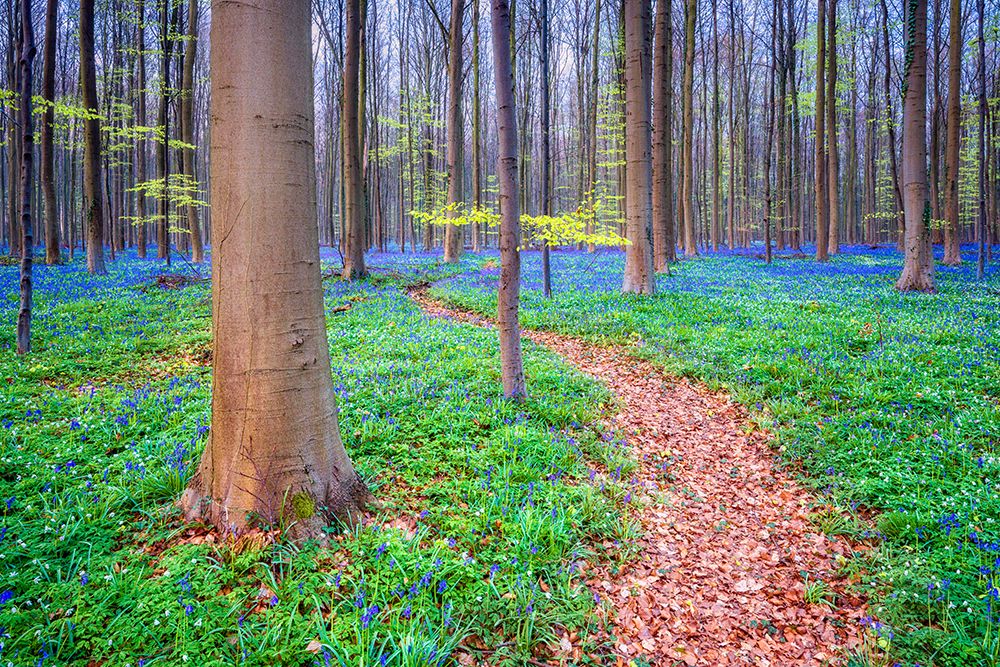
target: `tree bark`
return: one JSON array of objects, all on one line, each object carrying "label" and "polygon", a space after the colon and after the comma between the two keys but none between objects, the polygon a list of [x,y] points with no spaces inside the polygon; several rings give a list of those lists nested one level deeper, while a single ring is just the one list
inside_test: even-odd
[{"label": "tree bark", "polygon": [[948,89],[946,163],[946,194],[944,239],[945,243],[943,263],[954,267],[961,264],[961,259],[958,234],[959,230],[959,202],[958,187],[960,163],[961,106],[961,92],[960,88],[962,39],[961,22],[961,0],[951,0],[950,7],[948,66]]},{"label": "tree bark", "polygon": [[[472,150],[472,186],[475,211],[479,211],[482,207],[482,186],[481,182],[482,172],[481,104],[480,89],[480,33],[479,29],[480,15],[480,9],[479,0],[472,0],[473,5],[472,50],[473,91]],[[480,222],[475,222],[472,230],[473,242],[473,251],[477,253],[481,250],[482,235],[485,230],[481,229]]]},{"label": "tree bark", "polygon": [[896,135],[893,110],[892,112],[891,73],[888,22],[888,8],[885,0],[880,0],[880,4],[883,18],[882,25],[882,46],[885,53],[884,85],[885,110],[887,131],[889,139],[889,151],[891,171],[891,177],[896,202],[899,245],[901,249],[906,220],[904,213],[903,195],[900,183],[900,178],[896,152]]},{"label": "tree bark", "polygon": [[649,4],[646,0],[625,0],[623,9],[625,26],[625,80],[626,114],[625,125],[627,238],[630,243],[626,247],[622,292],[649,294],[655,293],[655,280],[652,247],[651,212],[651,182],[650,81],[651,49],[650,44],[651,20]]},{"label": "tree bark", "polygon": [[685,0],[685,66],[682,90],[683,125],[682,158],[682,183],[684,242],[685,257],[698,255],[695,233],[694,219],[693,144],[693,80],[695,37],[695,28],[697,16],[697,0]]},{"label": "tree bark", "polygon": [[816,105],[815,122],[815,190],[816,212],[816,248],[815,257],[816,261],[827,261],[829,256],[829,184],[827,171],[828,165],[826,123],[826,87],[825,83],[826,69],[826,0],[818,0]]},{"label": "tree bark", "polygon": [[718,0],[712,0],[713,63],[712,68],[712,100],[711,104],[712,128],[711,166],[712,170],[712,217],[710,231],[710,238],[713,252],[718,252],[721,233],[720,220],[721,195],[720,190],[720,146],[719,135],[720,131],[719,74]]},{"label": "tree bark", "polygon": [[342,104],[344,179],[344,213],[346,230],[343,277],[347,280],[359,279],[366,275],[364,257],[365,241],[363,189],[360,158],[359,104],[361,15],[360,0],[346,0],[346,41],[344,59],[344,78]]},{"label": "tree bark", "polygon": [[[183,150],[183,171],[189,186],[194,186],[197,182],[195,170],[195,153],[192,147],[195,143],[194,120],[194,67],[197,50],[199,13],[199,0],[188,0],[188,36],[185,46],[180,110],[181,114],[181,129],[182,141],[187,145]],[[197,264],[204,261],[204,250],[202,241],[198,207],[190,204],[186,211],[191,244],[191,257],[193,262]]]},{"label": "tree bark", "polygon": [[654,269],[658,272],[669,271],[669,263],[675,259],[675,248],[672,193],[672,37],[672,13],[671,0],[657,0],[654,42],[653,112],[652,161],[653,192],[652,197]]},{"label": "tree bark", "polygon": [[32,263],[33,241],[31,199],[33,183],[34,134],[32,94],[32,68],[36,52],[33,29],[31,0],[21,0],[21,39],[19,53],[20,78],[19,123],[21,131],[20,190],[21,253],[19,282],[20,300],[17,322],[17,353],[22,356],[30,352],[31,344],[32,292]]},{"label": "tree bark", "polygon": [[989,118],[988,113],[988,102],[986,96],[986,78],[984,26],[985,5],[984,0],[977,0],[978,16],[977,33],[979,52],[978,76],[979,80],[979,101],[978,154],[979,162],[978,185],[979,213],[977,223],[978,229],[977,278],[981,281],[985,276],[986,246],[991,243],[987,226],[986,173],[988,158],[985,130]]},{"label": "tree bark", "polygon": [[828,253],[832,255],[839,253],[839,229],[840,225],[839,204],[839,145],[837,121],[837,95],[836,91],[837,77],[837,0],[829,0],[829,17],[827,22],[828,34],[828,68],[826,105],[827,153],[828,165],[827,169],[829,205],[828,212],[829,217],[828,228]]},{"label": "tree bark", "polygon": [[260,0],[252,5],[215,0],[212,8],[211,93],[214,107],[211,122],[213,232],[213,377],[211,433],[199,468],[180,501],[188,519],[204,518],[226,534],[241,533],[258,520],[286,528],[294,539],[322,537],[322,528],[334,517],[353,519],[371,498],[342,445],[332,382],[320,272],[315,183],[310,2],[306,0]]},{"label": "tree bark", "polygon": [[[447,158],[448,184],[448,203],[450,207],[446,214],[447,219],[458,217],[463,213],[456,208],[464,205],[464,118],[462,110],[463,46],[464,0],[452,0],[449,34],[448,89],[447,129],[448,135]],[[450,223],[445,226],[444,262],[454,263],[459,260],[463,249],[462,228]]]},{"label": "tree bark", "polygon": [[497,168],[499,187],[501,270],[498,291],[498,328],[500,345],[502,385],[505,397],[517,400],[523,399],[526,394],[518,313],[520,274],[520,218],[518,190],[518,161],[517,128],[513,76],[511,64],[510,16],[508,0],[493,0],[491,10],[492,38],[499,146]]},{"label": "tree bark", "polygon": [[[541,195],[542,215],[552,216],[550,125],[550,81],[549,58],[549,29],[548,0],[540,0],[540,32],[541,98],[540,102],[541,138]],[[548,242],[542,240],[542,279],[543,295],[547,298],[552,297],[551,282],[550,251]]]},{"label": "tree bark", "polygon": [[46,102],[41,129],[41,178],[45,204],[45,232],[46,264],[50,265],[60,263],[60,253],[59,223],[55,187],[53,134],[54,130],[55,74],[55,65],[57,32],[58,0],[47,0],[45,24],[45,36],[43,48],[43,71],[42,96]]},{"label": "tree bark", "polygon": [[89,273],[101,275],[106,273],[103,242],[104,230],[104,219],[100,169],[101,139],[100,119],[97,95],[94,50],[94,0],[81,0],[79,24],[80,54],[80,75],[83,107],[88,111],[88,116],[84,121],[83,218],[86,229],[87,253],[87,265]]},{"label": "tree bark", "polygon": [[[136,126],[145,126],[146,120],[146,84],[145,51],[145,0],[136,0],[137,24],[137,98]],[[147,198],[144,190],[140,188],[136,193],[137,220],[137,254],[139,258],[145,258],[147,254]],[[147,179],[147,156],[146,131],[138,132],[136,147],[136,178],[139,184],[145,183]]]},{"label": "tree bark", "polygon": [[896,284],[897,290],[931,292],[935,290],[928,224],[929,212],[926,158],[926,53],[927,31],[927,0],[907,0],[906,70],[904,79],[903,134],[903,180],[905,227],[903,272]]}]

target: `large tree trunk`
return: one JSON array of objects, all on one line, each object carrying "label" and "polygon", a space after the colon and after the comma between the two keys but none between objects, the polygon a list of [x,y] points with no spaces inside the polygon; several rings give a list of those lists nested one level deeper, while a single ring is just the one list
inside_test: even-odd
[{"label": "large tree trunk", "polygon": [[46,265],[57,264],[60,260],[59,223],[55,188],[53,136],[55,89],[55,67],[58,7],[58,0],[48,0],[46,8],[45,37],[43,48],[43,72],[42,95],[46,102],[41,131],[41,159],[40,172],[45,203],[45,231]]},{"label": "large tree trunk", "polygon": [[815,190],[816,212],[816,245],[815,260],[820,261],[828,260],[829,216],[828,178],[827,171],[828,166],[826,125],[826,88],[825,84],[826,66],[826,34],[825,25],[826,17],[825,0],[818,0],[816,105],[815,122]]},{"label": "large tree trunk", "polygon": [[685,0],[685,67],[682,88],[683,101],[682,182],[684,239],[685,257],[698,255],[694,224],[693,139],[693,78],[696,22],[697,18],[697,0]]},{"label": "large tree trunk", "polygon": [[293,538],[322,537],[321,529],[333,517],[354,518],[370,497],[342,445],[332,382],[320,271],[315,182],[310,2],[306,0],[258,0],[254,5],[215,0],[212,7],[211,50],[211,184],[213,204],[213,364],[212,419],[210,434],[199,468],[180,501],[188,519],[204,518],[222,531],[240,533],[250,526],[250,517],[288,527]]},{"label": "large tree trunk", "polygon": [[493,0],[491,9],[492,41],[496,95],[498,136],[499,145],[497,168],[499,187],[501,269],[498,292],[498,325],[501,359],[501,371],[504,394],[507,398],[520,399],[526,395],[518,314],[520,273],[520,218],[518,190],[518,163],[517,128],[513,76],[511,63],[510,18],[508,0]]},{"label": "large tree trunk", "polygon": [[933,267],[928,226],[929,210],[926,158],[926,83],[927,0],[911,0],[909,7],[913,14],[908,17],[909,36],[905,61],[907,65],[904,79],[903,134],[903,157],[902,161],[905,226],[904,253],[904,267],[896,286],[900,291],[934,291]]},{"label": "large tree trunk", "polygon": [[840,225],[839,206],[839,144],[837,122],[837,98],[836,94],[837,74],[837,43],[836,39],[837,23],[837,0],[829,0],[828,39],[828,66],[826,107],[827,151],[828,165],[827,169],[829,202],[828,241],[828,254],[835,254],[839,253],[839,229]]},{"label": "large tree trunk", "polygon": [[[462,110],[463,50],[463,26],[464,0],[452,0],[452,4],[449,33],[448,94],[447,127],[448,136],[447,157],[448,185],[448,203],[450,207],[446,214],[446,218],[453,218],[461,216],[463,212],[457,209],[464,205],[464,118]],[[445,262],[457,262],[463,250],[462,228],[453,224],[447,224],[445,229],[444,258]]]},{"label": "large tree trunk", "polygon": [[30,337],[32,306],[32,259],[33,245],[31,199],[33,184],[34,141],[32,91],[32,68],[36,52],[30,0],[21,0],[21,39],[19,53],[20,78],[19,123],[21,131],[20,190],[20,223],[22,236],[20,270],[20,301],[17,322],[17,353],[22,356],[30,351]]},{"label": "large tree trunk", "polygon": [[667,271],[675,255],[673,227],[672,174],[672,40],[672,13],[671,0],[657,0],[654,43],[652,168],[653,190],[652,198],[654,267],[656,271]]},{"label": "large tree trunk", "polygon": [[[135,93],[137,97],[137,107],[135,123],[138,126],[145,126],[146,120],[146,82],[145,59],[145,0],[136,0],[137,26],[137,89]],[[137,256],[145,259],[147,252],[147,199],[144,189],[140,188],[136,191],[137,223]],[[136,177],[138,184],[143,184],[147,179],[147,161],[146,132],[140,132],[137,137],[135,158],[136,164]]]},{"label": "large tree trunk", "polygon": [[[199,12],[199,0],[188,0],[188,17],[189,29],[184,53],[180,115],[182,141],[189,146],[195,145],[194,120],[194,67],[197,49]],[[198,206],[189,205],[186,212],[191,245],[191,259],[196,264],[204,261],[204,251],[202,242]],[[189,185],[193,186],[197,182],[195,170],[195,156],[193,148],[185,147],[183,151],[183,171]]]},{"label": "large tree trunk", "polygon": [[623,292],[653,294],[655,290],[651,229],[651,190],[650,75],[651,57],[650,36],[651,20],[649,4],[646,0],[624,0],[625,40],[626,115],[625,124],[627,236],[629,243],[626,249]]},{"label": "large tree trunk", "polygon": [[961,0],[951,0],[950,9],[948,67],[948,90],[946,164],[945,244],[943,261],[947,265],[958,266],[961,262],[958,233],[959,227],[959,199],[958,188],[960,161],[961,103],[961,93],[960,89],[962,40],[961,27]]},{"label": "large tree trunk", "polygon": [[88,271],[93,274],[106,274],[103,245],[104,221],[100,166],[101,144],[100,120],[97,95],[94,50],[94,0],[81,0],[79,24],[80,54],[80,74],[83,106],[89,113],[84,122],[83,216],[87,246],[86,250]]},{"label": "large tree trunk", "polygon": [[359,100],[361,9],[359,0],[346,0],[346,41],[344,57],[344,78],[342,102],[343,110],[342,115],[344,175],[344,213],[346,233],[343,276],[347,280],[359,279],[366,274],[364,258],[365,234],[363,191],[360,156]]}]

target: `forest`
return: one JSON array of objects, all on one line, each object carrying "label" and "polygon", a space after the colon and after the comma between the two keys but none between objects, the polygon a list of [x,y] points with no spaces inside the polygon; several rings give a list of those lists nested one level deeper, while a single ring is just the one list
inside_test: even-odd
[{"label": "forest", "polygon": [[0,0],[0,666],[593,666],[796,665],[990,667],[1000,663],[1000,269],[1000,2],[989,0]]}]

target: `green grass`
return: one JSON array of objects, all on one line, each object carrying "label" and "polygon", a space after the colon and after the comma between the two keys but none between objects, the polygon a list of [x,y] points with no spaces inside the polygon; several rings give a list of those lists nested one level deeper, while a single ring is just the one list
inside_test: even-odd
[{"label": "green grass", "polygon": [[[619,562],[625,547],[635,530],[624,512],[625,485],[608,479],[630,467],[629,457],[591,427],[608,393],[543,349],[526,346],[531,398],[520,406],[501,400],[496,332],[424,318],[401,290],[403,283],[450,273],[429,260],[403,262],[391,273],[357,285],[327,281],[327,306],[334,379],[347,449],[381,505],[364,526],[332,528],[331,547],[272,542],[205,542],[204,533],[181,523],[174,504],[203,448],[209,417],[210,369],[205,365],[210,342],[209,293],[206,283],[177,290],[148,289],[152,265],[129,259],[115,263],[111,277],[91,280],[78,265],[38,270],[35,351],[24,360],[13,356],[13,300],[0,309],[0,490],[0,524],[1,664],[32,665],[395,665],[449,664],[458,645],[486,647],[492,663],[519,665],[564,629],[579,632],[588,651],[600,656],[608,648],[595,644],[597,598],[583,585],[583,562]],[[14,280],[15,268],[2,267],[4,283]],[[619,472],[593,478],[591,469]],[[350,301],[346,313],[331,310]]]}]

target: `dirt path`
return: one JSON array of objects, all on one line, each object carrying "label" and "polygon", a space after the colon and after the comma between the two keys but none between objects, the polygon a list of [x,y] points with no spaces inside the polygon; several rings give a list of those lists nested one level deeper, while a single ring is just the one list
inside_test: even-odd
[{"label": "dirt path", "polygon": [[[778,666],[840,664],[848,651],[859,644],[864,603],[843,593],[843,581],[837,579],[835,560],[851,551],[844,541],[823,536],[807,518],[819,501],[777,466],[766,434],[750,430],[745,412],[726,397],[683,379],[673,378],[617,348],[596,347],[574,338],[540,331],[525,331],[524,336],[551,349],[580,370],[604,382],[618,397],[623,409],[607,423],[627,436],[641,466],[635,476],[644,508],[638,513],[643,527],[640,557],[615,576],[593,571],[590,586],[614,606],[615,649],[625,659],[645,657],[650,665],[743,665]],[[419,291],[410,294],[427,314],[489,325],[489,321],[474,314],[450,310]],[[810,583],[825,581],[837,607],[805,603],[806,574]]]}]

